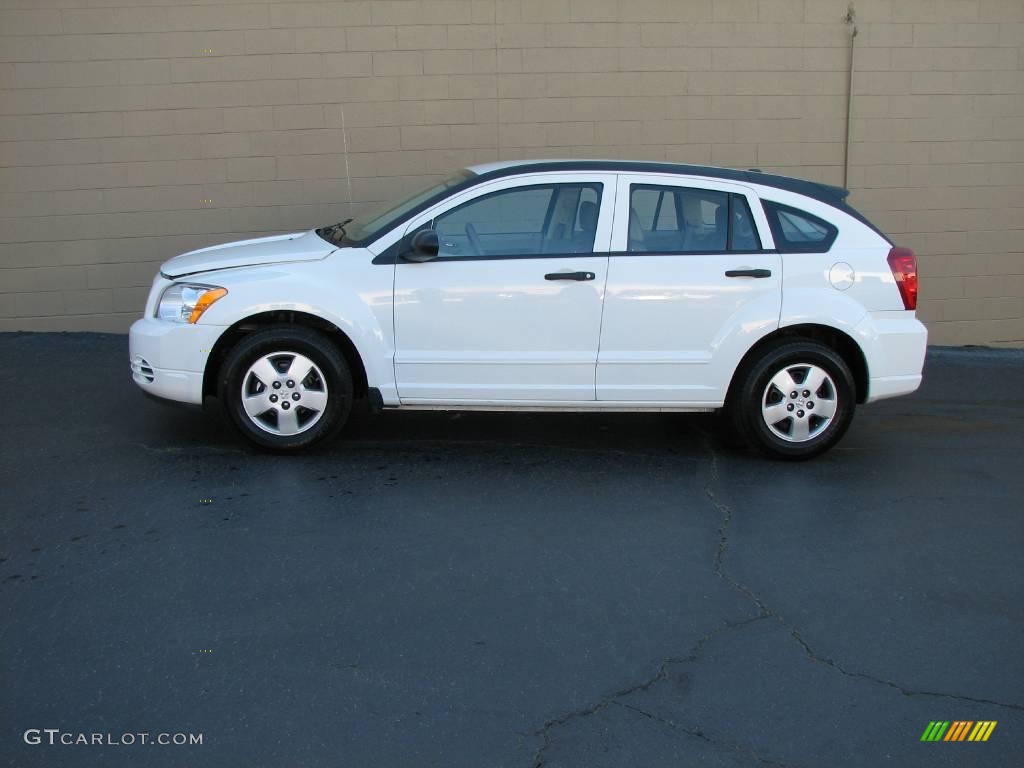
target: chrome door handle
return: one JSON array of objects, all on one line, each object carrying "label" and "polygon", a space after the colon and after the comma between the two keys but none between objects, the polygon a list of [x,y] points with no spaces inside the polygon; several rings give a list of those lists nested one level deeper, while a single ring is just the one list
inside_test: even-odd
[{"label": "chrome door handle", "polygon": [[559,272],[557,273],[549,273],[545,275],[545,280],[562,280],[587,281],[594,280],[596,276],[594,272]]}]

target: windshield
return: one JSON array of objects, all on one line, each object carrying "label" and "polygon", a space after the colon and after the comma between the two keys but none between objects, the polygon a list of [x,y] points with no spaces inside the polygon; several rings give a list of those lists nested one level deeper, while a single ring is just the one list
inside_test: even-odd
[{"label": "windshield", "polygon": [[337,244],[352,245],[365,245],[382,235],[420,205],[471,178],[474,174],[466,170],[461,170],[439,182],[434,182],[397,202],[391,201],[376,204],[344,224],[332,238],[328,234],[329,227],[317,231],[319,235]]}]

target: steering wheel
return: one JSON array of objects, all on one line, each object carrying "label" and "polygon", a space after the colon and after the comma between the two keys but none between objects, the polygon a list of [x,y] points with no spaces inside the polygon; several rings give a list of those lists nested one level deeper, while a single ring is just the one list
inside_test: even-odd
[{"label": "steering wheel", "polygon": [[465,232],[470,243],[474,250],[476,255],[486,255],[482,243],[475,227],[472,223],[467,223],[465,226]]}]

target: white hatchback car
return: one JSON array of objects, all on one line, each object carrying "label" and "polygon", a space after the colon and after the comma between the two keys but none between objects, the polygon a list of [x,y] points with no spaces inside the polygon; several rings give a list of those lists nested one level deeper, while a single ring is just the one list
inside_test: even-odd
[{"label": "white hatchback car", "polygon": [[130,361],[134,379],[146,393],[195,405],[216,395],[242,434],[264,448],[302,449],[335,434],[347,419],[354,398],[368,398],[373,408],[574,411],[710,411],[726,407],[742,436],[771,455],[795,459],[813,457],[837,443],[849,425],[856,405],[917,390],[926,350],[926,329],[915,317],[917,291],[916,256],[897,247],[846,202],[846,189],[752,171],[625,161],[538,161],[476,165],[373,213],[314,231],[254,239],[193,251],[165,262],[153,284],[143,316],[130,330]]}]

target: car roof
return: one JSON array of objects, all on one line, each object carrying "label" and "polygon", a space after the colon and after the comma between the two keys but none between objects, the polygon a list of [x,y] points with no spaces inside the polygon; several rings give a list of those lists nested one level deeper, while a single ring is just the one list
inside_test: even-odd
[{"label": "car roof", "polygon": [[675,174],[758,184],[800,194],[840,208],[849,193],[847,189],[822,183],[762,172],[756,169],[747,170],[652,161],[612,160],[566,160],[531,160],[491,162],[471,166],[466,169],[482,178],[495,178],[529,172],[596,171]]}]

